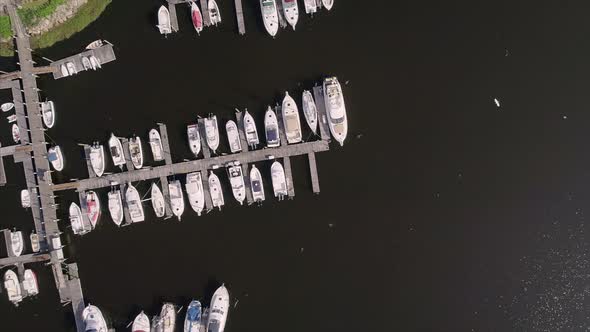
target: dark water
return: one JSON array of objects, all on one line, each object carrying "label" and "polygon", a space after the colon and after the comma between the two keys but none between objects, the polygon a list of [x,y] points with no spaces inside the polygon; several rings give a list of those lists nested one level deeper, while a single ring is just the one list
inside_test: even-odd
[{"label": "dark water", "polygon": [[[68,164],[59,181],[87,176],[76,142],[106,141],[111,130],[122,136],[145,135],[157,120],[168,124],[175,162],[191,156],[184,138],[185,124],[210,111],[227,121],[236,107],[247,107],[260,119],[267,104],[277,102],[285,89],[296,95],[325,75],[336,75],[344,82],[350,127],[348,143],[317,156],[322,194],[312,195],[306,159],[293,159],[296,197],[294,201],[265,203],[263,207],[240,207],[229,198],[227,209],[199,218],[188,209],[182,222],[149,220],[139,225],[117,230],[105,214],[98,229],[82,239],[64,234],[68,254],[79,264],[85,298],[106,311],[119,331],[142,309],[154,315],[164,300],[186,305],[193,298],[207,300],[216,286],[225,282],[238,306],[230,312],[228,331],[575,331],[588,329],[588,249],[584,213],[589,204],[590,160],[586,144],[590,119],[587,94],[590,85],[588,5],[542,1],[533,3],[452,1],[448,2],[337,1],[334,10],[311,19],[302,14],[296,33],[285,31],[274,41],[264,33],[256,1],[245,1],[247,36],[238,36],[231,0],[219,1],[225,24],[195,37],[184,6],[178,6],[181,32],[165,39],[157,34],[153,20],[160,1],[114,1],[96,23],[74,37],[38,54],[56,59],[73,53],[99,36],[113,42],[118,59],[100,71],[58,81],[43,77],[39,88],[58,105],[58,125],[47,134],[65,149]],[[41,295],[15,309],[5,300],[0,301],[3,330],[73,330],[69,307],[61,309],[49,268],[40,266],[35,269],[40,275]],[[31,230],[30,215],[18,207],[17,195],[24,183],[21,167],[8,163],[9,184],[0,191],[3,211],[0,225]],[[60,199],[63,215],[76,194],[67,192]],[[10,142],[8,126],[3,122],[0,135],[3,144]],[[15,65],[11,59],[4,60],[4,69]],[[503,106],[497,110],[492,98],[498,98]],[[149,183],[138,185],[144,193]]]}]

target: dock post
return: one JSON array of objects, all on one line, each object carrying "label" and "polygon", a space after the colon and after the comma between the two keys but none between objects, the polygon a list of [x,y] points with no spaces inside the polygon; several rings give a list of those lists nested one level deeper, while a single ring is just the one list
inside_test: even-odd
[{"label": "dock post", "polygon": [[319,194],[320,192],[319,179],[316,162],[315,153],[308,153],[308,157],[311,176],[312,184],[312,189],[314,194]]},{"label": "dock post", "polygon": [[321,139],[326,141],[330,141],[330,132],[326,113],[324,96],[323,91],[323,87],[317,86],[313,88],[314,97],[318,113],[319,126]]},{"label": "dock post", "polygon": [[242,7],[242,0],[235,0],[235,4],[237,20],[239,33],[240,35],[244,35],[246,33],[245,29],[245,25],[243,12]]},{"label": "dock post", "polygon": [[[171,153],[166,125],[161,123],[159,125],[159,130],[162,142],[163,151],[166,165],[172,165]],[[173,216],[170,199],[169,186],[168,180],[166,176],[161,176],[160,180],[165,203],[165,218],[167,219]]]}]

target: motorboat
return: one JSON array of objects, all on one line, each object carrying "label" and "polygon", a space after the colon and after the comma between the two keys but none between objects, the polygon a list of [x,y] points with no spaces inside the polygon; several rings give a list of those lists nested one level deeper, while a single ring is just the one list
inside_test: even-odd
[{"label": "motorboat", "polygon": [[246,140],[248,144],[251,148],[255,148],[259,143],[259,139],[257,130],[256,125],[254,119],[251,114],[247,111],[245,111],[243,119],[244,129],[246,137]]},{"label": "motorboat", "polygon": [[98,222],[100,217],[101,211],[100,201],[98,195],[93,191],[89,191],[86,195],[87,217],[90,222],[93,230]]},{"label": "motorboat", "polygon": [[14,103],[10,102],[6,103],[4,103],[1,105],[0,106],[1,111],[4,112],[8,112],[14,108],[15,107]]},{"label": "motorboat", "polygon": [[23,189],[20,194],[21,200],[21,204],[23,208],[28,208],[31,206],[31,202],[30,193],[28,189]]},{"label": "motorboat", "polygon": [[132,327],[132,332],[149,332],[151,331],[151,327],[149,318],[142,310],[136,317],[133,322]]},{"label": "motorboat", "polygon": [[143,154],[143,148],[141,143],[141,139],[139,136],[135,136],[131,138],[130,137],[128,144],[131,160],[135,169],[141,169],[143,166],[144,159]]},{"label": "motorboat", "polygon": [[201,323],[202,313],[202,307],[200,302],[196,300],[192,300],[187,309],[184,324],[184,332],[199,332]]},{"label": "motorboat", "polygon": [[80,207],[75,203],[71,203],[69,210],[69,217],[71,226],[73,233],[77,235],[81,235],[85,234],[92,229],[85,229],[84,220]]},{"label": "motorboat", "polygon": [[204,119],[205,130],[206,138],[207,143],[210,149],[215,153],[219,146],[220,141],[220,137],[218,127],[217,119],[215,115],[210,115]]},{"label": "motorboat", "polygon": [[191,1],[190,5],[191,9],[191,17],[193,25],[195,29],[198,34],[203,30],[203,19],[201,11],[195,1]]},{"label": "motorboat", "polygon": [[287,183],[285,175],[284,169],[281,163],[276,160],[271,166],[271,176],[273,188],[274,195],[281,200],[288,194],[287,189]]},{"label": "motorboat", "polygon": [[11,128],[12,137],[15,143],[19,143],[21,138],[20,137],[20,131],[19,126],[15,123],[14,122]]},{"label": "motorboat", "polygon": [[31,247],[33,252],[36,253],[40,251],[40,241],[39,236],[37,233],[33,232],[30,235]]},{"label": "motorboat", "polygon": [[92,69],[92,66],[90,61],[88,57],[84,56],[81,58],[83,66],[85,71],[88,70]]},{"label": "motorboat", "polygon": [[152,206],[157,217],[159,218],[164,217],[165,213],[165,202],[163,194],[159,187],[156,183],[152,183],[151,190],[151,200]]},{"label": "motorboat", "polygon": [[317,12],[317,4],[316,0],[304,0],[305,10],[307,14],[313,14]]},{"label": "motorboat", "polygon": [[108,332],[108,327],[105,319],[102,313],[98,307],[89,304],[82,312],[82,316],[85,326],[85,332]]},{"label": "motorboat", "polygon": [[253,198],[254,202],[261,202],[265,200],[264,186],[262,176],[260,172],[256,166],[252,165],[250,172],[250,181],[252,193]]},{"label": "motorboat", "polygon": [[278,12],[276,2],[275,0],[260,0],[260,3],[263,21],[266,31],[273,37],[275,37],[278,31],[279,26],[278,17]]},{"label": "motorboat", "polygon": [[238,161],[234,161],[229,163],[227,168],[228,176],[232,190],[233,196],[242,206],[245,198],[245,188],[244,177],[242,171],[242,167]]},{"label": "motorboat", "polygon": [[125,198],[131,220],[133,223],[140,222],[144,221],[145,219],[144,211],[139,193],[135,187],[130,183],[129,183],[126,190],[125,194]]},{"label": "motorboat", "polygon": [[282,104],[282,117],[285,130],[286,134],[287,142],[290,144],[298,143],[302,141],[302,133],[299,114],[298,108],[295,102],[288,92],[286,92]]},{"label": "motorboat", "polygon": [[111,134],[111,136],[109,140],[109,147],[113,162],[114,166],[118,166],[121,168],[126,162],[121,141],[113,134]]},{"label": "motorboat", "polygon": [[124,217],[123,206],[121,191],[116,188],[108,193],[108,206],[111,218],[116,225],[120,226],[123,221]]},{"label": "motorboat", "polygon": [[91,66],[91,67],[93,70],[100,69],[101,67],[101,63],[100,59],[93,55],[92,54],[89,58]]},{"label": "motorboat", "polygon": [[198,124],[192,124],[187,126],[187,133],[190,149],[193,154],[197,157],[201,149],[201,143],[199,131],[198,126]]},{"label": "motorboat", "polygon": [[321,0],[323,7],[327,9],[328,11],[332,9],[334,2],[334,0]]},{"label": "motorboat", "polygon": [[69,75],[72,75],[77,74],[77,70],[73,62],[66,62],[66,64],[67,70]]},{"label": "motorboat", "polygon": [[230,298],[229,297],[229,293],[226,287],[223,285],[215,291],[212,297],[210,305],[209,310],[207,325],[207,332],[223,332],[225,327],[228,315]]},{"label": "motorboat", "polygon": [[86,49],[89,50],[95,49],[99,48],[103,46],[103,41],[101,40],[96,40],[87,45]]},{"label": "motorboat", "polygon": [[67,68],[65,64],[61,64],[60,66],[60,70],[63,77],[66,77],[70,75]]},{"label": "motorboat", "polygon": [[26,269],[24,272],[24,279],[22,283],[23,287],[23,289],[29,296],[33,296],[38,295],[39,291],[38,282],[36,275],[31,269]]},{"label": "motorboat", "polygon": [[210,171],[209,177],[208,180],[209,188],[213,207],[217,207],[220,211],[224,204],[224,200],[223,193],[220,181],[218,177],[212,172],[214,171]]},{"label": "motorboat", "polygon": [[16,114],[12,114],[7,117],[8,124],[13,123],[17,121],[17,117]]},{"label": "motorboat", "polygon": [[175,180],[169,182],[169,191],[172,210],[173,213],[178,219],[180,221],[185,208],[184,198],[180,181]]},{"label": "motorboat", "polygon": [[233,120],[229,120],[226,124],[226,130],[230,148],[230,151],[233,153],[241,152],[242,150],[240,138],[237,125],[236,124]]},{"label": "motorboat", "polygon": [[168,10],[165,6],[162,5],[159,9],[158,12],[158,24],[157,26],[159,30],[160,34],[170,34],[172,31],[171,27],[170,14]]},{"label": "motorboat", "polygon": [[216,1],[214,0],[208,0],[208,8],[210,20],[211,25],[216,25],[222,22],[221,17],[218,5]]},{"label": "motorboat", "polygon": [[19,280],[17,274],[13,270],[7,269],[4,275],[4,287],[7,293],[9,301],[16,305],[21,302],[23,298],[22,296],[22,292]]},{"label": "motorboat", "polygon": [[296,25],[298,21],[299,16],[299,12],[297,0],[282,0],[282,3],[284,15],[286,20],[291,27],[295,30]]},{"label": "motorboat", "polygon": [[158,326],[158,332],[174,332],[175,328],[176,320],[176,311],[174,305],[170,303],[164,303],[160,313],[160,326]]},{"label": "motorboat", "polygon": [[343,145],[347,135],[348,125],[345,104],[340,83],[336,77],[332,77],[330,78],[326,78],[323,83],[323,87],[326,111],[328,119],[329,127],[333,137],[342,145]]},{"label": "motorboat", "polygon": [[318,117],[317,108],[313,97],[310,91],[304,90],[302,97],[302,106],[305,119],[309,127],[315,135],[316,133],[317,135]]},{"label": "motorboat", "polygon": [[148,136],[149,136],[149,142],[153,157],[154,161],[161,161],[165,159],[164,154],[162,142],[160,134],[157,129],[151,129]]},{"label": "motorboat", "polygon": [[23,233],[20,231],[15,231],[10,233],[10,237],[11,243],[10,247],[12,256],[18,257],[23,253],[24,247],[24,240]]},{"label": "motorboat", "polygon": [[204,208],[205,199],[201,173],[199,172],[195,172],[187,174],[186,179],[186,189],[191,207],[196,213],[200,216]]},{"label": "motorboat", "polygon": [[60,147],[56,145],[48,149],[48,153],[47,158],[50,162],[53,167],[56,171],[62,171],[65,163],[63,155]]},{"label": "motorboat", "polygon": [[277,118],[275,113],[269,105],[265,114],[264,126],[265,124],[265,133],[267,145],[269,147],[276,147],[280,146],[280,140],[278,122]]},{"label": "motorboat", "polygon": [[105,166],[105,154],[104,147],[97,142],[95,142],[90,148],[90,154],[89,152],[90,162],[91,166],[96,176],[100,177],[104,174]]}]

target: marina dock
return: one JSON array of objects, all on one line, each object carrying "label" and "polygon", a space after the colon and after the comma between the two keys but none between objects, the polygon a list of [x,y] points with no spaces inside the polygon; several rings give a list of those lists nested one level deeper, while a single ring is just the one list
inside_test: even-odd
[{"label": "marina dock", "polygon": [[238,28],[238,30],[240,35],[244,35],[246,32],[245,27],[244,16],[242,6],[242,0],[234,0],[236,13]]},{"label": "marina dock", "polygon": [[[85,69],[82,60],[84,57],[88,58],[92,56],[96,57],[101,65],[117,60],[112,45],[107,42],[103,45],[95,49],[85,50],[78,54],[59,60],[52,62],[50,66],[52,69],[54,79],[61,79],[67,76],[62,75],[61,66],[67,63],[73,63],[77,73],[92,69]],[[67,77],[70,77],[74,75],[68,75]]]}]

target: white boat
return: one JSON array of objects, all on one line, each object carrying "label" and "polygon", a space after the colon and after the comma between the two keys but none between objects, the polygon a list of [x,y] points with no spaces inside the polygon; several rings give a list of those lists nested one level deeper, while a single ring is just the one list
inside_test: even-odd
[{"label": "white boat", "polygon": [[238,161],[234,161],[229,163],[229,165],[227,169],[229,181],[232,188],[232,192],[235,199],[241,204],[242,206],[245,198],[245,186],[244,177],[242,171],[242,167]]},{"label": "white boat", "polygon": [[164,160],[164,155],[162,142],[160,134],[157,129],[151,129],[149,133],[149,142],[153,157],[154,161],[160,161]]},{"label": "white boat", "polygon": [[17,117],[16,114],[12,114],[7,117],[8,124],[13,123],[17,121]]},{"label": "white boat", "polygon": [[196,300],[192,300],[187,309],[184,324],[184,332],[198,332],[200,331],[202,315],[202,307],[200,302]]},{"label": "white boat", "polygon": [[186,189],[188,196],[189,202],[193,210],[200,216],[204,208],[205,199],[201,173],[199,172],[194,172],[186,175]]},{"label": "white boat", "polygon": [[139,193],[135,187],[129,182],[125,195],[126,202],[129,212],[130,218],[133,223],[140,222],[144,221],[145,219],[144,211]]},{"label": "white boat", "polygon": [[342,145],[343,145],[347,135],[348,125],[345,104],[340,83],[336,77],[332,77],[330,78],[326,78],[323,83],[323,87],[326,111],[328,119],[329,127],[333,137]]},{"label": "white boat", "polygon": [[224,204],[224,200],[223,193],[220,181],[218,177],[212,172],[214,171],[210,171],[209,177],[208,180],[209,188],[213,207],[217,207],[220,211],[222,209],[221,208]]},{"label": "white boat", "polygon": [[109,147],[113,162],[114,166],[118,166],[121,168],[126,162],[121,141],[113,134],[111,134],[111,136],[109,140]]},{"label": "white boat", "polygon": [[62,171],[64,167],[65,163],[63,155],[60,147],[56,145],[56,146],[49,148],[47,157],[53,167],[56,171]]},{"label": "white boat", "polygon": [[93,55],[92,54],[89,58],[91,67],[93,70],[100,69],[101,67],[101,63],[99,59]]},{"label": "white boat", "polygon": [[296,25],[298,21],[299,16],[299,12],[297,0],[282,0],[283,10],[285,18],[289,25],[295,30]]},{"label": "white boat", "polygon": [[326,8],[328,11],[332,9],[334,2],[334,0],[321,0],[324,8]]},{"label": "white boat", "polygon": [[169,182],[169,191],[172,210],[173,213],[178,219],[180,221],[185,208],[184,198],[180,181],[175,180]]},{"label": "white boat", "polygon": [[75,203],[71,203],[69,210],[69,217],[71,226],[73,233],[77,235],[81,235],[85,234],[93,228],[89,227],[86,229],[83,216],[80,207]]},{"label": "white boat", "polygon": [[14,103],[9,102],[7,103],[2,103],[4,104],[0,105],[0,110],[1,108],[2,112],[7,112],[13,109],[15,105],[14,104]]},{"label": "white boat", "polygon": [[19,126],[15,123],[14,123],[11,128],[12,137],[15,143],[19,143],[20,141],[20,131]]},{"label": "white boat", "polygon": [[72,75],[77,74],[77,71],[75,66],[73,62],[66,62],[66,64],[67,70],[69,75]]},{"label": "white boat", "polygon": [[158,326],[158,332],[174,332],[175,328],[176,320],[176,311],[173,304],[169,303],[164,303],[160,313],[160,326]]},{"label": "white boat", "polygon": [[164,216],[165,214],[165,202],[163,194],[159,187],[156,183],[152,183],[151,190],[151,200],[152,206],[157,217],[160,218]]},{"label": "white boat", "polygon": [[201,11],[195,1],[191,1],[190,3],[191,13],[191,17],[193,24],[193,26],[198,34],[203,30],[203,19]]},{"label": "white boat", "polygon": [[211,300],[207,324],[207,332],[223,332],[225,327],[228,315],[230,298],[229,297],[229,293],[226,287],[223,285],[217,289],[213,295]]},{"label": "white boat", "polygon": [[253,198],[254,202],[261,202],[265,200],[264,186],[262,176],[260,172],[253,164],[250,173],[250,181]]},{"label": "white boat", "polygon": [[280,162],[276,161],[271,165],[271,176],[273,188],[274,195],[281,200],[288,194],[287,189],[287,184],[283,166]]},{"label": "white boat", "polygon": [[23,208],[29,208],[31,205],[30,193],[28,189],[23,189],[20,194],[21,198],[21,204]]},{"label": "white boat", "polygon": [[317,12],[317,4],[316,0],[304,0],[305,10],[307,14],[313,14]]},{"label": "white boat", "polygon": [[86,49],[88,50],[100,48],[102,45],[103,47],[103,41],[101,40],[96,40],[91,43],[87,45]]},{"label": "white boat", "polygon": [[171,27],[170,14],[168,10],[165,6],[161,6],[158,11],[158,24],[157,26],[159,30],[160,34],[170,34],[172,31]]},{"label": "white boat", "polygon": [[247,111],[245,111],[243,118],[244,129],[246,137],[246,140],[248,144],[251,148],[255,148],[259,143],[259,139],[257,130],[256,125],[254,119],[251,114]]},{"label": "white boat", "polygon": [[121,191],[116,189],[108,193],[108,206],[111,218],[116,225],[120,226],[123,221],[124,217],[123,206]]},{"label": "white boat", "polygon": [[70,75],[67,68],[65,64],[61,64],[63,65],[60,65],[60,70],[63,77],[66,77]]},{"label": "white boat", "polygon": [[22,283],[23,287],[23,289],[29,296],[33,296],[38,295],[39,291],[38,282],[36,275],[32,270],[28,269],[27,268],[24,272],[24,279]]},{"label": "white boat", "polygon": [[99,198],[97,194],[93,191],[89,191],[86,195],[86,199],[87,217],[91,224],[91,228],[94,229],[98,223],[101,213],[101,206]]},{"label": "white boat", "polygon": [[47,128],[51,128],[54,126],[55,122],[55,109],[53,101],[49,101],[41,103],[41,110],[43,122]]},{"label": "white boat", "polygon": [[286,92],[282,104],[282,118],[285,129],[287,141],[290,144],[298,143],[302,141],[302,133],[299,114],[298,108],[295,102],[288,92]]},{"label": "white boat", "polygon": [[89,152],[91,166],[96,176],[100,177],[104,174],[105,166],[105,156],[104,147],[96,142],[90,147],[90,154]]},{"label": "white boat", "polygon": [[36,253],[40,251],[40,244],[39,235],[34,232],[33,231],[30,235],[30,238],[32,250],[35,254]]},{"label": "white boat", "polygon": [[10,232],[11,246],[11,252],[13,256],[18,257],[21,255],[24,249],[24,240],[23,233],[20,231]]},{"label": "white boat", "polygon": [[82,316],[85,326],[85,332],[108,332],[108,327],[105,319],[102,313],[98,307],[89,304],[83,311]]},{"label": "white boat", "polygon": [[210,115],[204,119],[205,130],[206,138],[207,143],[210,149],[215,153],[219,146],[220,141],[220,137],[218,128],[217,119],[215,115]]},{"label": "white boat", "polygon": [[90,61],[88,57],[84,56],[81,58],[84,69],[84,70],[88,70],[92,69],[92,66]]},{"label": "white boat", "polygon": [[141,143],[141,139],[138,135],[129,139],[128,146],[130,154],[131,160],[136,170],[137,169],[141,169],[143,166],[144,159],[143,154],[143,148]]},{"label": "white boat", "polygon": [[133,322],[132,327],[132,332],[150,332],[151,328],[150,321],[147,315],[142,311],[142,312],[137,315]]},{"label": "white boat", "polygon": [[304,116],[307,123],[310,128],[314,134],[317,134],[318,118],[317,108],[313,97],[310,91],[304,90],[302,97],[302,103]]},{"label": "white boat", "polygon": [[21,302],[23,298],[22,296],[22,292],[19,280],[17,274],[11,270],[7,270],[4,275],[4,286],[6,290],[8,297],[9,301],[16,305]]},{"label": "white boat", "polygon": [[192,153],[197,157],[201,149],[201,143],[199,131],[198,124],[192,124],[187,126],[187,133],[190,149]]},{"label": "white boat", "polygon": [[276,147],[280,146],[280,140],[278,122],[277,118],[275,113],[269,105],[265,114],[265,119],[264,123],[265,127],[265,135],[268,148],[269,147]]},{"label": "white boat", "polygon": [[237,125],[236,124],[233,120],[229,120],[226,124],[226,130],[230,148],[230,151],[233,153],[241,152],[242,150],[240,138]]},{"label": "white boat", "polygon": [[210,20],[211,25],[216,25],[222,21],[218,5],[216,1],[214,0],[208,0],[208,8]]},{"label": "white boat", "polygon": [[275,0],[260,0],[260,3],[263,21],[266,31],[273,37],[275,37],[278,31],[279,26],[278,17],[277,5]]}]

